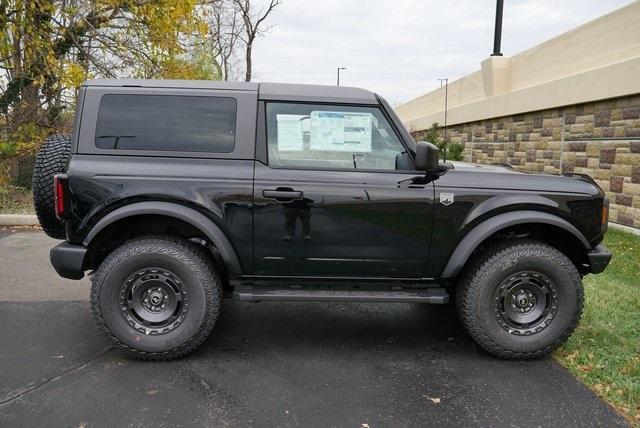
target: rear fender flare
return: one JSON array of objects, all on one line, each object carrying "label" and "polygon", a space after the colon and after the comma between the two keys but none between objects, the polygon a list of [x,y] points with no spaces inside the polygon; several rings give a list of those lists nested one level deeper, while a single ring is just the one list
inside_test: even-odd
[{"label": "rear fender flare", "polygon": [[238,256],[233,246],[223,231],[215,222],[196,210],[182,205],[168,202],[147,201],[124,206],[111,212],[100,219],[87,235],[83,243],[86,248],[98,234],[98,233],[113,223],[126,218],[141,215],[161,215],[178,219],[187,222],[202,232],[211,242],[217,249],[229,270],[229,272],[235,275],[239,275],[243,273]]},{"label": "rear fender flare", "polygon": [[441,276],[443,278],[451,278],[455,277],[466,263],[475,249],[491,235],[498,231],[517,224],[546,224],[558,227],[570,233],[578,239],[587,251],[591,248],[588,241],[578,229],[567,221],[555,215],[543,212],[526,210],[505,213],[492,217],[477,225],[468,233],[464,237],[460,242],[452,254]]}]

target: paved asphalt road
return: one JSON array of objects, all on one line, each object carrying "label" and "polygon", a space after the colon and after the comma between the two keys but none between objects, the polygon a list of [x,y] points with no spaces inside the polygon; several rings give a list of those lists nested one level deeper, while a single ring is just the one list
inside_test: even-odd
[{"label": "paved asphalt road", "polygon": [[458,324],[452,306],[392,304],[246,303],[226,301],[218,324],[210,339],[197,351],[183,360],[166,363],[139,362],[125,357],[98,336],[87,303],[88,283],[60,280],[48,263],[48,249],[55,243],[39,232],[14,232],[0,229],[0,426],[176,426],[189,424],[215,426],[332,426],[361,427],[451,425],[478,426],[624,426],[624,421],[610,408],[551,359],[526,362],[509,362],[495,359],[474,346]]}]

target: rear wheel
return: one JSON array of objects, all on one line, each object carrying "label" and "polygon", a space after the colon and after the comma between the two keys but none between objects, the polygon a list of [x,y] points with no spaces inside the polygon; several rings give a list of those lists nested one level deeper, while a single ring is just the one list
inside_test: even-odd
[{"label": "rear wheel", "polygon": [[185,355],[199,346],[208,336],[213,328],[220,309],[221,299],[221,282],[213,264],[202,249],[187,241],[170,237],[144,237],[126,243],[111,253],[101,264],[92,280],[91,304],[97,324],[104,335],[131,355],[143,359],[169,360]]},{"label": "rear wheel", "polygon": [[35,211],[42,229],[48,236],[58,239],[66,239],[66,234],[64,222],[57,218],[55,214],[53,180],[54,175],[64,172],[70,154],[71,140],[70,135],[64,134],[56,134],[47,138],[41,147],[36,157],[33,171],[32,186],[33,199]]},{"label": "rear wheel", "polygon": [[461,275],[457,292],[457,305],[460,318],[467,331],[477,343],[490,353],[503,358],[519,359],[536,358],[549,353],[566,341],[577,325],[581,315],[583,303],[583,290],[580,276],[574,264],[563,253],[552,247],[535,241],[523,241],[498,244],[484,251],[482,255],[473,260]]}]

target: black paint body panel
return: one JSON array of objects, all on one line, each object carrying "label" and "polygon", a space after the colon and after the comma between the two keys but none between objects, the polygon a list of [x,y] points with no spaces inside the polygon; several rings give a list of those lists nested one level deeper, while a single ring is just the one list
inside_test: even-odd
[{"label": "black paint body panel", "polygon": [[125,205],[146,201],[161,201],[178,203],[194,209],[211,219],[226,235],[233,245],[244,270],[253,271],[253,247],[252,224],[253,160],[233,160],[181,158],[97,156],[93,155],[74,155],[69,165],[69,183],[72,217],[67,225],[68,241],[81,245],[89,232],[99,220],[109,213]]},{"label": "black paint body panel", "polygon": [[[433,184],[425,181],[419,172],[391,173],[344,171],[330,173],[326,171],[273,169],[256,162],[254,202],[254,227],[255,245],[254,254],[257,273],[265,275],[353,276],[388,277],[423,277],[428,255],[433,208]],[[303,192],[303,200],[280,201],[263,196],[263,191],[285,188]],[[284,240],[287,219],[294,219],[295,233],[290,240]],[[303,221],[308,222],[310,230],[307,240],[303,235]]]},{"label": "black paint body panel", "polygon": [[440,276],[451,255],[464,236],[484,221],[501,213],[517,211],[539,211],[557,216],[576,228],[591,246],[598,244],[602,239],[600,224],[600,215],[604,197],[604,193],[593,183],[569,177],[518,172],[501,167],[475,165],[456,163],[453,169],[444,174],[435,181],[435,198],[438,203],[441,193],[454,193],[454,201],[451,205],[435,204],[433,238],[431,244],[431,255],[427,272],[428,276]]}]

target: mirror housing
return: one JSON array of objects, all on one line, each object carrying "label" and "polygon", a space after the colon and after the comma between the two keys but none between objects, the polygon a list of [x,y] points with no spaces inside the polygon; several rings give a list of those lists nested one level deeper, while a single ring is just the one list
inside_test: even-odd
[{"label": "mirror housing", "polygon": [[431,143],[424,141],[419,141],[416,145],[415,166],[417,170],[431,172],[439,170],[439,150],[437,146]]}]

